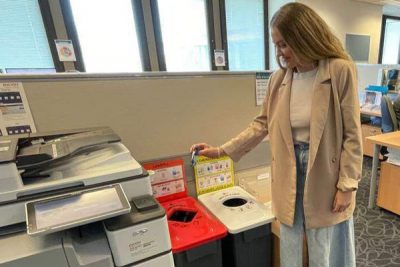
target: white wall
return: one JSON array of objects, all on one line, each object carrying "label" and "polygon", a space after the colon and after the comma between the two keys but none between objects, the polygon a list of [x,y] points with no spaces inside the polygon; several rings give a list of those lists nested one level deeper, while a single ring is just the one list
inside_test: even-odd
[{"label": "white wall", "polygon": [[371,41],[369,59],[369,63],[374,64],[378,62],[382,12],[383,6],[349,0],[299,0],[297,1],[308,5],[314,9],[330,26],[337,37],[341,40],[344,45],[345,41],[345,37],[346,33],[369,35],[371,36]]},{"label": "white wall", "polygon": [[387,5],[383,7],[383,14],[391,16],[395,16],[400,17],[400,6]]}]

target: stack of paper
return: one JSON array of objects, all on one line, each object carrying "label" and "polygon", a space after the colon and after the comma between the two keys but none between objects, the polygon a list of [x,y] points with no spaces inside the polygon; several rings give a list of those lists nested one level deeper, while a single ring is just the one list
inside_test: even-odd
[{"label": "stack of paper", "polygon": [[400,149],[388,148],[388,153],[389,151],[387,162],[390,163],[394,165],[400,166]]}]

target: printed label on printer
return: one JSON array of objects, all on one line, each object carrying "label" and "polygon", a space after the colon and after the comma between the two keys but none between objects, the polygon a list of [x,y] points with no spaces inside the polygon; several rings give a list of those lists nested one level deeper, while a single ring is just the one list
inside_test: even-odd
[{"label": "printed label on printer", "polygon": [[134,242],[129,244],[129,248],[132,257],[137,257],[138,255],[150,253],[149,252],[152,250],[157,248],[157,243],[155,240],[148,237],[147,238],[143,236],[138,235],[137,237],[140,237],[140,239]]}]

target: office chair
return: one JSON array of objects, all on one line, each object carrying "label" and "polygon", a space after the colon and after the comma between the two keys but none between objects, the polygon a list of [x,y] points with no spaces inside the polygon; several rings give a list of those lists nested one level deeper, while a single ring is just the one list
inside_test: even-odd
[{"label": "office chair", "polygon": [[381,128],[383,133],[391,132],[399,130],[399,127],[395,112],[393,108],[393,104],[391,99],[387,95],[383,95],[381,101],[382,124]]},{"label": "office chair", "polygon": [[[388,95],[383,95],[381,101],[381,114],[382,118],[381,123],[381,127],[382,133],[386,133],[395,131],[399,130],[399,122],[397,121],[396,114],[393,108],[393,104],[391,99]],[[386,146],[382,146],[380,152],[384,159],[385,161],[387,158],[387,154],[389,153]]]}]

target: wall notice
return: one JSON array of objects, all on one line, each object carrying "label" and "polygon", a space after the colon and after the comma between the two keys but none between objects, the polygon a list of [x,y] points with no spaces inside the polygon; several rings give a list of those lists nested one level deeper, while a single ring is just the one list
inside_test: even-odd
[{"label": "wall notice", "polygon": [[257,72],[256,75],[255,89],[256,101],[256,105],[258,106],[262,105],[263,102],[266,95],[268,82],[269,78],[272,73],[270,72]]},{"label": "wall notice", "polygon": [[0,136],[12,135],[21,134],[32,133],[36,132],[36,128],[33,119],[28,103],[24,90],[22,83],[18,82],[6,82],[4,83],[0,83]]}]

